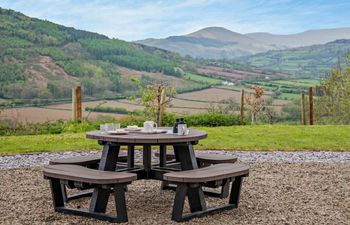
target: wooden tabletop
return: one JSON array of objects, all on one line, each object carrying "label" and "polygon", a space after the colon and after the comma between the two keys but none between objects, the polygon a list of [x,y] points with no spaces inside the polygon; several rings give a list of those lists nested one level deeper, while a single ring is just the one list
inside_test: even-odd
[{"label": "wooden tabletop", "polygon": [[[112,135],[100,132],[101,131],[92,131],[86,133],[86,138],[117,143],[134,144],[164,144],[194,142],[207,137],[207,132],[199,130],[191,129],[189,135],[166,134],[168,133],[154,134],[143,134],[131,132],[127,134],[123,135]],[[160,129],[166,130],[170,130],[173,128],[168,128],[162,127],[164,128],[157,128]]]}]

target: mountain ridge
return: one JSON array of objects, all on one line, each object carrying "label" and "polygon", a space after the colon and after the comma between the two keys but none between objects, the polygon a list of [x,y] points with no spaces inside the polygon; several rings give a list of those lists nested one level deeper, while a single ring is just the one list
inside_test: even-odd
[{"label": "mountain ridge", "polygon": [[[265,32],[258,32],[242,34],[237,32],[232,31],[223,27],[207,27],[185,35],[175,36],[171,36],[166,38],[160,39],[151,38],[143,40],[135,41],[138,43],[177,52],[178,53],[183,56],[189,55],[195,58],[222,59],[232,59],[256,54],[266,52],[270,50],[279,50],[298,47],[309,46],[319,44],[323,44],[340,39],[350,39],[350,27],[326,29],[315,29],[293,34],[282,35]],[[217,43],[214,47],[209,43]]]}]

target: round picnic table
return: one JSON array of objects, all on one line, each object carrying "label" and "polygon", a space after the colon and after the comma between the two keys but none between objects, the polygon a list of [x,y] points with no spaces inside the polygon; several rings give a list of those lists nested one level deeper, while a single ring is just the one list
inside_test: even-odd
[{"label": "round picnic table", "polygon": [[[163,174],[174,171],[174,169],[166,166],[166,146],[172,145],[175,153],[176,159],[180,164],[181,170],[189,170],[198,168],[193,145],[197,145],[198,141],[207,137],[207,133],[205,131],[190,129],[190,134],[182,136],[175,134],[168,133],[152,134],[148,134],[137,132],[130,132],[124,135],[113,135],[104,133],[100,131],[92,131],[86,133],[86,137],[90,139],[96,139],[100,145],[103,145],[102,155],[99,166],[99,170],[114,171],[117,169],[117,161],[121,145],[122,146],[127,146],[128,150],[128,154],[127,167],[117,171],[126,171],[136,173],[139,179],[150,179],[163,180]],[[106,207],[109,195],[109,190],[105,189],[95,189],[93,193],[90,209],[96,212],[105,212]],[[192,204],[191,210],[197,211],[205,208],[203,192],[201,188],[193,188],[188,193],[188,199]],[[135,146],[143,146],[143,165],[140,167],[135,166],[134,161],[134,156]],[[159,164],[152,165],[152,146],[159,146]],[[172,129],[161,127],[157,129],[170,131]]]}]

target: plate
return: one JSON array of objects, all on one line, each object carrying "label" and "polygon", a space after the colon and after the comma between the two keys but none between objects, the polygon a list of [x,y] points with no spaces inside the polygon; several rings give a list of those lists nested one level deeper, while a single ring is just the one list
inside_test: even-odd
[{"label": "plate", "polygon": [[168,131],[166,130],[156,129],[153,131],[152,132],[146,131],[142,129],[143,130],[141,130],[136,133],[149,134],[156,134],[165,133]]},{"label": "plate", "polygon": [[131,132],[136,131],[140,131],[143,129],[141,128],[125,128],[126,131],[130,131]]},{"label": "plate", "polygon": [[121,131],[107,131],[107,134],[114,135],[124,135],[130,133],[127,131],[123,130]]}]

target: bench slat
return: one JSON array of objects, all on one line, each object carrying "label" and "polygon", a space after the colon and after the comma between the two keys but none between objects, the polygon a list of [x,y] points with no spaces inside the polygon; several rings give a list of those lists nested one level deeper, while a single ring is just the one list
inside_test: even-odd
[{"label": "bench slat", "polygon": [[172,182],[187,183],[200,183],[214,181],[233,177],[240,176],[247,176],[249,173],[249,166],[242,164],[223,163],[197,169],[184,171],[167,173],[163,175],[164,180]]},{"label": "bench slat", "polygon": [[233,156],[218,154],[199,153],[198,153],[196,155],[197,160],[203,163],[213,164],[224,163],[234,163],[237,161],[237,157]]},{"label": "bench slat", "polygon": [[45,177],[67,180],[83,182],[93,184],[110,184],[127,183],[133,181],[137,179],[137,175],[135,174],[123,172],[106,171],[90,169],[82,166],[76,165],[63,164],[61,165],[52,165],[44,166],[43,172]]},{"label": "bench slat", "polygon": [[[70,164],[77,165],[87,166],[91,164],[96,164],[100,162],[101,156],[98,154],[90,156],[79,156],[66,158],[62,158],[53,160],[50,161],[50,165],[66,164]],[[123,152],[119,152],[118,161],[124,162],[127,161],[127,153]]]},{"label": "bench slat", "polygon": [[[205,153],[195,152],[196,158],[196,159],[202,163],[210,164],[227,163],[234,163],[237,161],[237,157],[235,156],[226,155],[220,154],[215,154]],[[175,158],[175,153],[172,151],[167,151],[167,152],[166,156],[168,160],[174,160]],[[159,152],[156,152],[154,156],[159,157]]]}]

